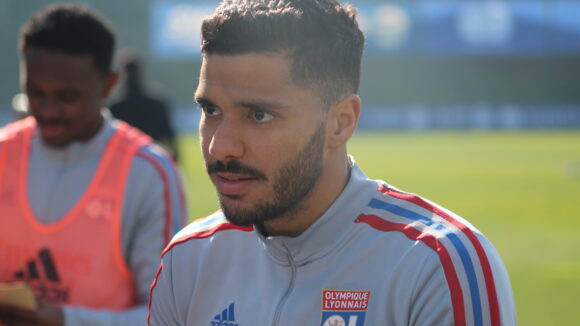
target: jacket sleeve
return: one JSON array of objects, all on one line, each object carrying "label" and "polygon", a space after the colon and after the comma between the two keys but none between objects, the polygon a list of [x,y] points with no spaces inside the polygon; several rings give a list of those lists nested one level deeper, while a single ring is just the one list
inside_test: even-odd
[{"label": "jacket sleeve", "polygon": [[[474,302],[471,294],[472,288],[460,282],[460,291],[464,294],[461,302],[452,302],[451,297],[452,286],[444,272],[441,262],[434,252],[426,259],[421,271],[416,278],[415,285],[411,295],[411,309],[409,325],[450,325],[464,324],[468,325],[477,324],[476,320],[482,320],[483,324],[492,325],[514,326],[517,324],[514,300],[510,282],[506,269],[498,253],[488,240],[478,233],[478,239],[482,245],[486,256],[489,262],[493,277],[493,281],[488,289],[479,289],[481,303]],[[486,302],[489,298],[485,293],[492,293],[496,295],[499,311],[491,313]],[[454,320],[459,310],[462,317],[461,323]],[[475,310],[478,306],[483,308],[479,312]],[[493,317],[494,313],[498,317]]]},{"label": "jacket sleeve", "polygon": [[182,325],[178,318],[175,296],[173,292],[173,285],[171,269],[172,252],[168,251],[164,256],[155,278],[151,287],[151,294],[149,306],[149,314],[147,317],[148,325]]},{"label": "jacket sleeve", "polygon": [[132,272],[135,284],[137,306],[131,309],[119,312],[104,310],[95,310],[78,307],[64,307],[65,325],[90,326],[144,325],[147,318],[148,303],[151,283],[155,276],[159,265],[161,251],[175,233],[183,226],[186,214],[181,174],[169,157],[155,146],[143,148],[134,160],[126,186],[121,233],[122,248],[127,264]]},{"label": "jacket sleeve", "polygon": [[79,307],[66,307],[63,309],[65,322],[65,326],[74,325],[81,326],[96,326],[109,325],[113,326],[130,325],[143,325],[147,314],[147,305],[143,305],[121,312],[116,312],[105,310],[95,310]]},{"label": "jacket sleeve", "polygon": [[454,320],[453,307],[450,296],[448,284],[436,254],[430,252],[422,267],[417,273],[415,282],[408,282],[414,285],[410,294],[410,309],[409,320],[404,323],[417,326],[426,325],[432,325],[451,326],[455,325]]}]

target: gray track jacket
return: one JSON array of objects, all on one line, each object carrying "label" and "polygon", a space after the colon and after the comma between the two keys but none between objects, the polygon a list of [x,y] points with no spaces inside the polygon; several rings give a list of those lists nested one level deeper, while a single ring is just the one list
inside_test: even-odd
[{"label": "gray track jacket", "polygon": [[483,235],[462,218],[416,195],[401,192],[382,181],[369,180],[356,164],[348,184],[337,200],[317,221],[298,237],[265,237],[256,229],[239,227],[227,222],[220,212],[191,224],[176,235],[164,252],[163,260],[153,285],[149,319],[150,325],[273,326],[320,325],[324,326],[439,325],[516,325],[516,317],[512,291],[506,270],[497,252]]}]

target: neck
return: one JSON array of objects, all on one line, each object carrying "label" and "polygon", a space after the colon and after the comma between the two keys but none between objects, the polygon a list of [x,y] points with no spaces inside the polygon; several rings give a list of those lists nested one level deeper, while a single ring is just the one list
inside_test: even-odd
[{"label": "neck", "polygon": [[325,166],[322,174],[318,182],[304,200],[292,211],[273,220],[265,222],[264,225],[259,227],[264,234],[268,236],[284,236],[295,237],[301,234],[319,219],[336,200],[348,182],[350,174],[350,162],[345,152],[340,158],[334,159],[332,164]]},{"label": "neck", "polygon": [[80,140],[85,142],[93,138],[99,131],[102,128],[104,121],[103,115],[99,113],[98,119],[96,120],[95,124],[92,125],[90,129],[88,129],[83,137],[78,140]]}]

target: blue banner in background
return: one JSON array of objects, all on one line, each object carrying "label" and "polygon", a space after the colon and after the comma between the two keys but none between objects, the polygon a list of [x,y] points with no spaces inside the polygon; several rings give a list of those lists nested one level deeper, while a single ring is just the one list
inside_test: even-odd
[{"label": "blue banner in background", "polygon": [[559,32],[554,34],[553,45],[556,50],[563,52],[571,52],[580,53],[580,1],[570,1],[557,1],[552,4],[553,8],[554,29]]},{"label": "blue banner in background", "polygon": [[201,3],[166,1],[152,2],[150,13],[150,50],[154,57],[163,60],[176,60],[180,59],[191,60],[196,60],[200,58],[200,29],[203,18],[213,13],[215,6],[215,2],[201,2]]},{"label": "blue banner in background", "polygon": [[418,6],[421,41],[421,51],[428,53],[471,54],[519,54],[545,52],[547,48],[546,39],[547,25],[546,14],[543,2],[537,1],[519,1],[515,2],[497,1],[465,1],[461,2],[451,1],[426,1]]},{"label": "blue banner in background", "polygon": [[[352,1],[353,5],[359,9],[358,17],[360,25],[367,37],[365,55],[509,55],[531,55],[561,53],[569,53],[580,54],[580,1],[566,0],[513,0],[509,1],[491,0],[425,0],[421,1],[390,1],[362,2]],[[203,18],[212,13],[216,5],[214,1],[158,1],[151,4],[150,42],[152,55],[161,60],[199,60],[200,32],[200,25]]]},{"label": "blue banner in background", "polygon": [[388,2],[378,4],[372,3],[361,3],[360,5],[353,3],[358,9],[358,22],[366,37],[365,53],[369,54],[378,53],[401,53],[410,52],[418,50],[416,47],[418,17],[415,17],[415,13],[414,6],[411,4]]}]

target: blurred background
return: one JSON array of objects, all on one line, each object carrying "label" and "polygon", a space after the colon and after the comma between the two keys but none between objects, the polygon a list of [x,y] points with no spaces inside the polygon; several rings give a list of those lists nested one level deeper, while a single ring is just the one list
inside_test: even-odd
[{"label": "blurred background", "polygon": [[[358,132],[348,148],[369,176],[382,179],[404,190],[418,193],[445,206],[470,220],[495,244],[505,261],[513,283],[520,325],[571,325],[577,323],[577,310],[580,306],[580,112],[580,0],[432,0],[378,1],[351,0],[359,10],[359,21],[367,37],[360,92],[364,106]],[[216,1],[94,0],[77,2],[87,4],[101,12],[114,26],[118,37],[118,50],[131,49],[142,56],[148,89],[163,95],[171,103],[172,121],[180,136],[180,164],[187,178],[191,219],[209,214],[218,207],[213,188],[205,176],[195,134],[199,115],[191,99],[197,80],[200,63],[199,46],[199,22],[216,7]],[[17,43],[20,26],[35,12],[55,1],[29,0],[0,0],[0,125],[13,119],[12,100],[19,93]]]},{"label": "blurred background", "polygon": [[[501,1],[437,0],[369,1],[351,1],[360,10],[359,19],[367,38],[361,93],[367,113],[361,122],[361,128],[392,129],[474,128],[481,129],[580,127],[580,0],[521,0]],[[97,9],[113,23],[119,37],[119,49],[132,48],[144,56],[148,77],[156,88],[171,99],[177,129],[194,129],[198,119],[191,117],[191,95],[199,65],[199,20],[212,11],[217,1],[92,0],[83,2]],[[52,1],[32,0],[0,0],[0,117],[0,121],[6,120],[12,98],[18,91],[18,66],[16,47],[19,28],[30,15]]]}]

